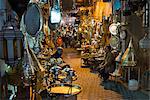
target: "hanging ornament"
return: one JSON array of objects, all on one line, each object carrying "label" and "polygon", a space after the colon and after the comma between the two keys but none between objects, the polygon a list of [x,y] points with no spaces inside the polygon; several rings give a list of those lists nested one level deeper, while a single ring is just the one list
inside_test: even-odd
[{"label": "hanging ornament", "polygon": [[144,48],[147,49],[145,48],[150,48],[150,34],[145,34],[145,35],[139,42],[139,43],[140,48]]}]

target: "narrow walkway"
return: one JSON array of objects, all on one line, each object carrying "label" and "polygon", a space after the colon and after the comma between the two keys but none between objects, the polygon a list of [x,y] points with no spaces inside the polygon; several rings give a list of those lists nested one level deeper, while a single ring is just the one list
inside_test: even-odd
[{"label": "narrow walkway", "polygon": [[104,89],[104,87],[100,85],[100,79],[99,79],[97,74],[91,73],[89,69],[87,68],[81,68],[80,65],[81,64],[80,60],[80,56],[77,52],[76,50],[72,49],[64,49],[63,58],[66,63],[70,64],[73,69],[77,72],[78,78],[74,83],[73,81],[73,84],[77,84],[81,86],[82,87],[82,91],[79,95],[78,93],[78,100],[122,100],[122,96],[116,92],[112,91],[113,90],[108,90]]},{"label": "narrow walkway", "polygon": [[[77,72],[78,78],[73,84],[77,84],[81,86],[82,87],[82,91],[79,95],[78,93],[78,100],[150,100],[150,95],[146,94],[139,90],[135,91],[128,90],[125,86],[119,83],[115,84],[114,83],[113,81],[108,81],[108,82],[104,84],[104,86],[100,85],[100,81],[102,81],[99,79],[97,74],[91,73],[89,69],[87,68],[81,68],[80,65],[81,67],[80,55],[76,50],[72,49],[64,49],[63,57],[65,62],[71,65],[72,68]],[[105,90],[104,88],[105,87]]]}]

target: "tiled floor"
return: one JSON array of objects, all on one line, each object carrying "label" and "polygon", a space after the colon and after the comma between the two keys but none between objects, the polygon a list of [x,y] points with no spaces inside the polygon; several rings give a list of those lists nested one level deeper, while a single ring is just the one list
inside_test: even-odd
[{"label": "tiled floor", "polygon": [[81,86],[82,88],[82,90],[80,94],[78,94],[78,100],[122,100],[122,96],[116,92],[112,91],[113,90],[108,90],[104,89],[104,87],[100,85],[100,81],[102,80],[99,79],[97,74],[91,73],[89,69],[87,68],[82,68],[80,67],[81,63],[80,57],[78,53],[73,49],[64,49],[64,53],[63,58],[66,63],[70,64],[73,69],[77,72],[78,78],[74,83],[73,81],[73,84],[77,84]]}]

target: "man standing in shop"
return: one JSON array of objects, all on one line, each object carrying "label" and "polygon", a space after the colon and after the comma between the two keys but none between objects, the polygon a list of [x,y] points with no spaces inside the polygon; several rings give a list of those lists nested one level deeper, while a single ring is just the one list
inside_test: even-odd
[{"label": "man standing in shop", "polygon": [[100,75],[103,79],[104,83],[109,77],[109,73],[112,73],[115,69],[115,58],[111,51],[111,47],[110,46],[106,46],[105,49],[106,55],[104,60],[100,65],[98,68],[98,71]]}]

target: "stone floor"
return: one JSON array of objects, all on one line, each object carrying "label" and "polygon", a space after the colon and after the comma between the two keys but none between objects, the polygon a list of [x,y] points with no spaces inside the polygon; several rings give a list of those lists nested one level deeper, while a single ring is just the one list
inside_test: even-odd
[{"label": "stone floor", "polygon": [[[69,48],[65,49],[64,48],[63,57],[64,61],[70,65],[76,72],[78,76],[78,79],[72,83],[81,86],[82,90],[81,91],[77,96],[77,100],[146,100],[150,100],[148,95],[145,94],[139,90],[135,91],[131,91],[127,88],[121,83],[116,83],[115,85],[114,81],[111,81],[111,80],[107,82],[102,85],[101,84],[101,80],[96,73],[91,73],[89,68],[81,68],[81,62],[80,53],[79,53],[74,49]],[[26,91],[22,92],[21,88],[19,94],[18,98],[22,98],[26,96],[27,94],[27,92]],[[64,100],[76,100],[76,99],[63,99]],[[16,99],[19,100],[28,100],[26,99]],[[47,98],[43,100],[52,100]],[[58,100],[56,99],[51,99],[54,100]],[[25,87],[24,91],[26,89]],[[59,99],[59,100],[63,100],[61,99]],[[39,100],[41,99],[36,99]],[[14,78],[16,78],[15,76]]]},{"label": "stone floor", "polygon": [[77,84],[81,86],[82,87],[82,91],[77,96],[77,100],[150,100],[150,96],[145,94],[139,90],[135,91],[131,91],[124,85],[123,84],[125,83],[119,83],[115,84],[113,80],[112,82],[111,80],[106,83],[104,83],[102,87],[101,82],[101,80],[96,73],[91,73],[89,68],[81,68],[81,63],[80,52],[79,54],[76,50],[72,49],[68,48],[70,49],[64,49],[63,58],[65,62],[71,65],[71,66],[76,72],[78,76],[78,78],[77,80],[73,82],[73,84]]}]

